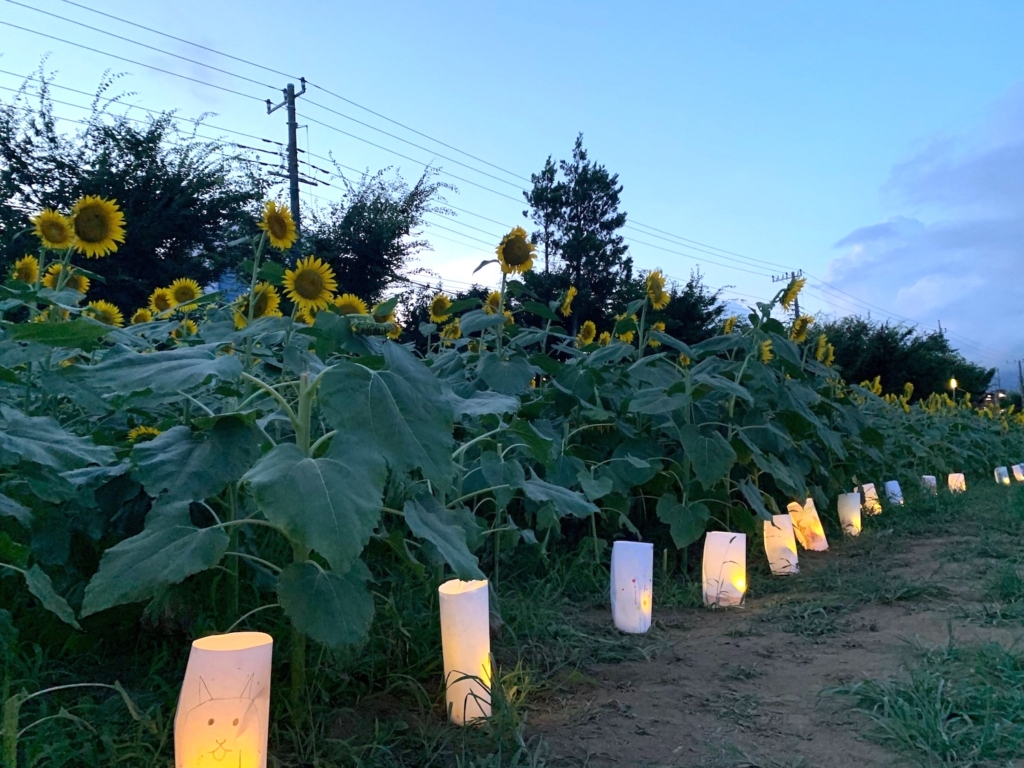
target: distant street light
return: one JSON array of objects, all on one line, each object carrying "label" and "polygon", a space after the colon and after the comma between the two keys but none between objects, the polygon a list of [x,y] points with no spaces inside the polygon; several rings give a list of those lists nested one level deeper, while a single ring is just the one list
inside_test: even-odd
[{"label": "distant street light", "polygon": [[951,378],[949,382],[949,386],[953,393],[953,399],[955,403],[955,397],[956,391],[958,384],[957,380],[955,378]]}]

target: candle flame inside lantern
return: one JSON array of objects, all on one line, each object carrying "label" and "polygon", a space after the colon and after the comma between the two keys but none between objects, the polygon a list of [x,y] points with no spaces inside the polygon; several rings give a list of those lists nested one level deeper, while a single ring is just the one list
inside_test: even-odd
[{"label": "candle flame inside lantern", "polygon": [[1010,485],[1009,470],[1004,466],[1000,467],[997,467],[994,472],[996,482],[1005,485]]},{"label": "candle flame inside lantern", "polygon": [[950,492],[957,493],[966,492],[966,483],[964,473],[950,473],[947,481]]}]

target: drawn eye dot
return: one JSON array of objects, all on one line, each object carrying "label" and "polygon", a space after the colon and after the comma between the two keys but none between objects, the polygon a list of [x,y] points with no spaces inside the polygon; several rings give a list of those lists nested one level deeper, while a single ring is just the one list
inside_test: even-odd
[{"label": "drawn eye dot", "polygon": [[239,724],[239,719],[237,718],[236,717],[233,721],[233,725],[236,726]]},{"label": "drawn eye dot", "polygon": [[208,721],[208,725],[213,725],[214,723],[214,719],[212,718],[211,717]]}]

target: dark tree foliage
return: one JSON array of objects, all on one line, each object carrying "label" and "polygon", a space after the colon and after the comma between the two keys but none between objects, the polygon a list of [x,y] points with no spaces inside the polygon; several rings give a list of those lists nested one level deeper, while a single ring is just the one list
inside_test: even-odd
[{"label": "dark tree foliage", "polygon": [[632,260],[627,256],[628,248],[618,231],[626,224],[627,214],[618,210],[622,188],[617,175],[589,159],[580,134],[576,139],[571,160],[559,160],[557,175],[552,159],[548,158],[541,172],[532,176],[533,189],[523,195],[532,208],[527,214],[541,229],[533,235],[544,248],[545,272],[527,281],[527,285],[545,298],[554,291],[563,290],[571,283],[578,291],[571,320],[573,331],[585,320],[603,321],[612,312],[615,293],[622,283],[632,279]]},{"label": "dark tree foliage", "polygon": [[914,385],[914,399],[947,391],[950,378],[956,378],[959,391],[980,395],[987,390],[995,374],[995,369],[986,369],[968,361],[950,345],[944,334],[937,331],[923,333],[914,328],[875,322],[855,315],[812,327],[812,337],[823,331],[835,348],[835,365],[849,383],[857,383],[880,376],[884,392],[899,392],[907,381]]},{"label": "dark tree foliage", "polygon": [[[716,335],[720,329],[726,307],[720,300],[720,291],[712,291],[704,284],[700,271],[692,271],[686,285],[681,286],[674,283],[669,285],[670,304],[662,310],[648,312],[647,323],[664,322],[666,333],[688,344],[695,344]],[[641,274],[638,278],[630,280],[620,287],[616,302],[620,307],[644,296],[646,274]],[[608,328],[599,326],[599,330],[612,330]]]},{"label": "dark tree foliage", "polygon": [[143,121],[112,114],[108,110],[119,101],[105,95],[114,81],[106,78],[99,89],[85,126],[71,132],[55,117],[47,81],[40,85],[36,100],[24,85],[10,103],[0,105],[0,244],[0,266],[5,272],[14,260],[37,249],[36,239],[28,233],[16,238],[15,234],[30,226],[29,218],[45,206],[67,212],[83,194],[115,199],[126,216],[126,239],[115,254],[87,262],[86,267],[104,279],[94,282],[87,298],[111,300],[127,313],[145,305],[152,290],[185,276],[207,286],[245,255],[242,246],[228,246],[231,241],[255,231],[254,216],[267,188],[252,164],[224,156],[222,146],[179,131],[169,113]]},{"label": "dark tree foliage", "polygon": [[416,237],[427,212],[449,214],[440,195],[440,191],[454,189],[450,184],[434,181],[437,171],[429,167],[411,188],[397,173],[391,179],[384,176],[391,169],[385,169],[374,174],[365,173],[357,183],[346,182],[346,193],[341,202],[307,216],[303,240],[304,246],[329,263],[335,272],[340,292],[352,293],[372,303],[381,299],[386,288],[400,279],[403,270],[417,253],[429,247],[428,241]]}]

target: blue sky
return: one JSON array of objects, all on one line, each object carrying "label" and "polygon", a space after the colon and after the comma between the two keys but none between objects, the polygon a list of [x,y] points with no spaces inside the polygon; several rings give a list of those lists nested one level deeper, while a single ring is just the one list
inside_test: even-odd
[{"label": "blue sky", "polygon": [[[790,266],[814,275],[803,305],[810,311],[898,316],[934,329],[940,320],[967,357],[1002,369],[1003,386],[1016,386],[1016,368],[1004,362],[1024,355],[1024,303],[1020,286],[1024,224],[1024,58],[1019,53],[1024,4],[1016,2],[734,2],[326,2],[81,0],[84,5],[308,80],[525,178],[549,156],[566,157],[579,130],[592,157],[620,174],[624,208],[635,222],[714,247],[710,253],[627,229],[636,264],[685,278],[694,267],[735,301],[771,296],[771,274]],[[251,78],[266,86],[244,81],[0,0],[0,19],[258,97],[249,99],[0,25],[0,69],[26,75],[46,52],[59,84],[92,92],[105,69],[127,73],[116,88],[134,92],[127,102],[191,117],[210,112],[209,124],[284,141],[283,113],[267,116],[259,99],[276,98],[287,78],[102,17],[63,0],[26,0],[26,4]],[[397,166],[408,179],[423,167],[312,121],[320,121],[514,197],[523,181],[400,128],[313,87],[300,103],[300,146],[355,168]],[[503,231],[503,226],[460,211],[454,222],[437,219],[427,231],[435,249],[420,259],[457,289]],[[522,204],[457,180],[451,204],[509,226],[521,222]],[[322,108],[327,107],[426,147],[420,150]],[[486,171],[497,180],[438,157],[438,153]],[[55,93],[59,99],[86,105],[84,95]],[[20,78],[0,73],[0,86],[15,87]],[[332,187],[306,191],[328,199],[338,195]],[[71,118],[85,113],[58,104],[57,113]]]}]

